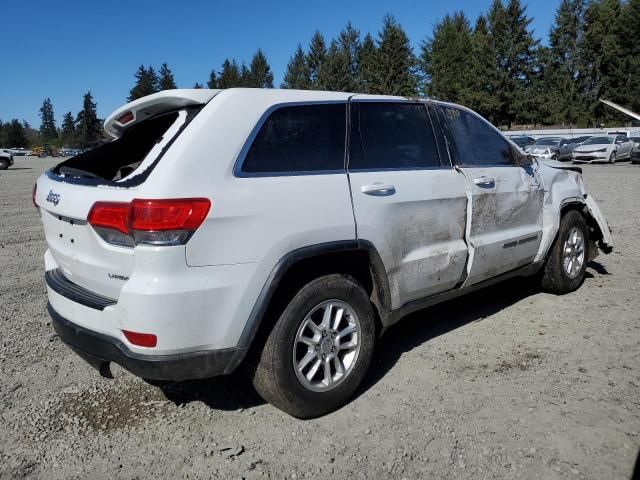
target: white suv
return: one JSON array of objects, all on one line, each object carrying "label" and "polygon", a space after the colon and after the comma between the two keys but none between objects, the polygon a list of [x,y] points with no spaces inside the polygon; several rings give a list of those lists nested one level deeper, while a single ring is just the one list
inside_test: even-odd
[{"label": "white suv", "polygon": [[34,190],[49,247],[45,255],[49,310],[58,336],[105,375],[111,361],[146,379],[183,380],[231,373],[243,362],[248,368],[257,391],[267,400],[295,417],[308,418],[326,413],[346,403],[366,374],[377,336],[406,314],[510,277],[538,274],[544,289],[563,294],[581,286],[587,263],[600,249],[607,253],[612,249],[610,231],[594,200],[586,193],[579,168],[529,158],[481,117],[464,107],[427,100],[313,91],[231,89],[165,91],[126,104],[105,120],[105,128],[116,140],[63,162],[40,177]]}]

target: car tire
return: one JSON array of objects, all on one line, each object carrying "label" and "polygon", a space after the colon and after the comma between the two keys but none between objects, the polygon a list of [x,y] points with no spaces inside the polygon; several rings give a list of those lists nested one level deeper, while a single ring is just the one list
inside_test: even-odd
[{"label": "car tire", "polygon": [[609,163],[612,164],[614,164],[616,163],[616,151],[613,151],[610,155],[608,164]]},{"label": "car tire", "polygon": [[[254,388],[267,401],[290,415],[302,419],[315,418],[331,412],[344,405],[352,396],[363,379],[370,363],[376,339],[376,327],[374,311],[368,295],[352,276],[337,274],[332,274],[317,278],[301,288],[285,308],[270,333],[251,371]],[[354,331],[343,335],[349,328]],[[334,346],[336,342],[340,344],[340,348]],[[338,370],[342,366],[342,377]]]},{"label": "car tire", "polygon": [[9,167],[9,162],[5,160],[0,160],[0,170],[7,170]]},{"label": "car tire", "polygon": [[541,274],[541,285],[544,291],[560,295],[572,292],[578,289],[584,281],[589,255],[588,249],[589,245],[589,231],[584,217],[578,212],[570,209],[561,219],[557,237],[549,253]]}]

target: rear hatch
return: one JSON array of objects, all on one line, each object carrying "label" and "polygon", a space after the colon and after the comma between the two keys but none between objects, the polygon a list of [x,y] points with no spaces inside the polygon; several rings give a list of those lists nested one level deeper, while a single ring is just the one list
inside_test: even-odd
[{"label": "rear hatch", "polygon": [[122,287],[134,270],[134,241],[117,224],[122,209],[103,210],[100,224],[114,222],[114,228],[96,228],[87,221],[94,204],[102,201],[104,205],[127,206],[138,196],[137,192],[171,145],[206,102],[219,92],[210,90],[175,90],[163,92],[137,100],[119,109],[105,121],[105,128],[115,139],[57,165],[38,179],[34,199],[39,208],[50,253],[66,279],[95,293],[114,299],[118,298]]}]

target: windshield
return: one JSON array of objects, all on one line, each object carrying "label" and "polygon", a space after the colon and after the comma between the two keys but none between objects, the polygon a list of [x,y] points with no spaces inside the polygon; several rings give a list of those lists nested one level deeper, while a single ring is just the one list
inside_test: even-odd
[{"label": "windshield", "polygon": [[560,139],[556,138],[544,138],[536,141],[535,144],[536,146],[541,145],[549,146],[550,145],[557,145]]},{"label": "windshield", "polygon": [[615,138],[616,137],[591,137],[582,144],[585,145],[595,145],[610,144],[614,142]]}]

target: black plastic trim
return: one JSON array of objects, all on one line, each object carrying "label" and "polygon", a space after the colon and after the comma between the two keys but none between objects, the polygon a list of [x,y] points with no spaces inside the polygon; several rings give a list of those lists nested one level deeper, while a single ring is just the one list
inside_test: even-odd
[{"label": "black plastic trim", "polygon": [[84,328],[66,319],[56,312],[52,306],[48,303],[48,310],[52,320],[52,324],[60,339],[70,347],[86,361],[102,372],[109,362],[114,362],[139,377],[152,380],[178,381],[207,378],[230,373],[240,364],[246,352],[244,349],[234,348],[211,350],[168,355],[146,355],[133,352],[119,339]]},{"label": "black plastic trim", "polygon": [[117,304],[117,300],[109,298],[93,292],[72,282],[65,277],[59,269],[55,269],[45,272],[45,280],[47,284],[52,290],[70,300],[93,309],[100,310],[104,310],[106,307]]}]

